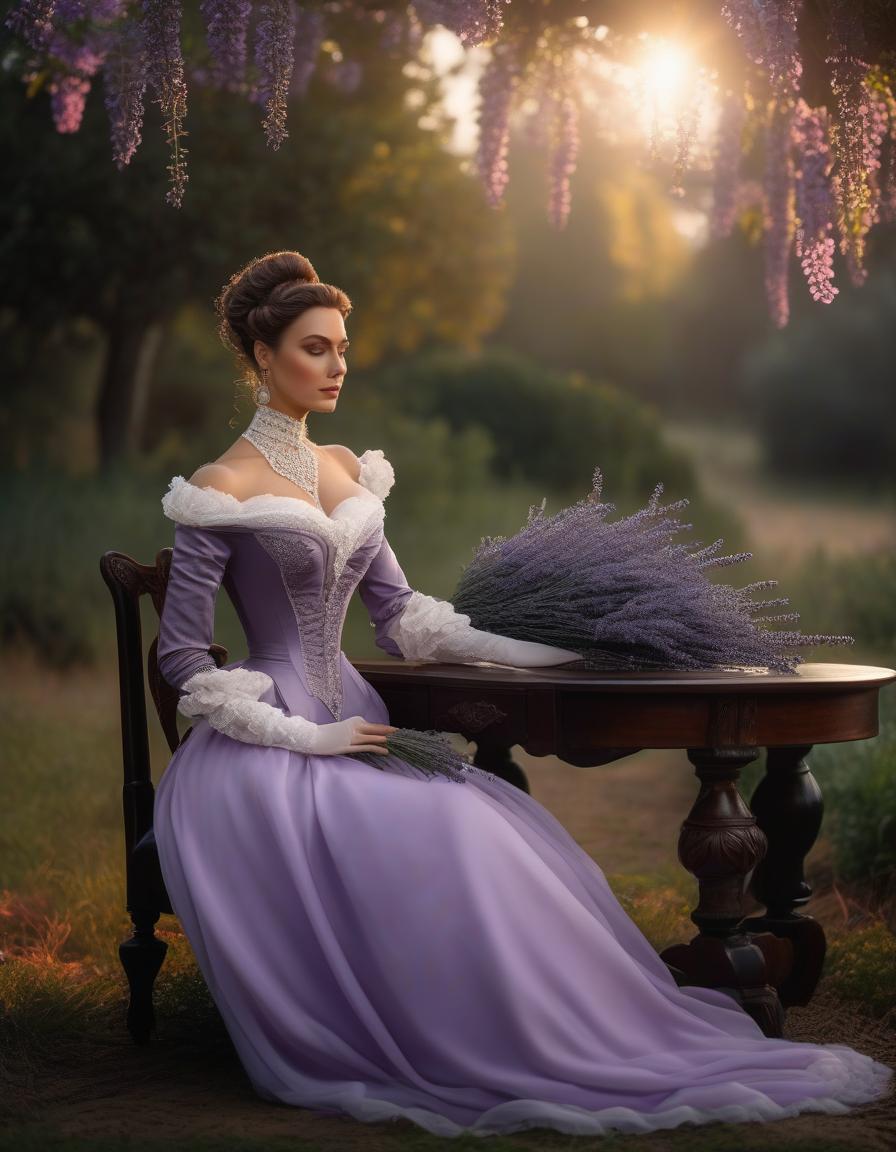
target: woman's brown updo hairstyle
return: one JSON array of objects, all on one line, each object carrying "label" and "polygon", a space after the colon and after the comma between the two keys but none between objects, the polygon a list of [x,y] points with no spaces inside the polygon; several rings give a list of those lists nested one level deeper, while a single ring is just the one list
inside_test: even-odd
[{"label": "woman's brown updo hairstyle", "polygon": [[239,383],[253,391],[261,375],[254,354],[254,344],[257,339],[276,349],[285,329],[307,309],[317,306],[337,308],[346,319],[352,308],[350,298],[341,289],[321,282],[312,264],[306,257],[295,251],[277,251],[252,260],[229,279],[215,303],[219,321],[218,333],[225,346],[235,354],[245,374]]}]

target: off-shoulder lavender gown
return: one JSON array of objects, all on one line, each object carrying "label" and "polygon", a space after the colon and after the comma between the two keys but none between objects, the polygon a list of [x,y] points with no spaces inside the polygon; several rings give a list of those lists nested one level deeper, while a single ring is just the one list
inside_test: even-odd
[{"label": "off-shoulder lavender gown", "polygon": [[[542,1126],[580,1134],[670,1128],[689,1122],[771,1120],[809,1111],[841,1113],[886,1093],[894,1070],[844,1045],[802,1043],[766,1038],[752,1018],[724,991],[679,986],[614,896],[600,868],[536,799],[499,778],[472,772],[464,783],[422,773],[384,756],[382,769],[344,755],[310,755],[224,736],[201,717],[166,769],[156,791],[154,821],[161,866],[171,902],[253,1087],[263,1098],[369,1122],[406,1118],[436,1135],[485,1134]],[[362,489],[327,515],[298,498],[264,495],[245,500],[174,477],[162,505],[175,524],[175,546],[158,647],[162,674],[176,687],[210,662],[215,597],[222,580],[246,632],[249,658],[226,666],[264,670],[275,684],[261,700],[321,724],[358,714],[371,721],[390,722],[383,700],[353,667],[339,647],[350,595],[358,588],[382,649],[399,658],[403,652],[386,633],[413,593],[383,531],[387,462],[379,449],[362,458]]]}]

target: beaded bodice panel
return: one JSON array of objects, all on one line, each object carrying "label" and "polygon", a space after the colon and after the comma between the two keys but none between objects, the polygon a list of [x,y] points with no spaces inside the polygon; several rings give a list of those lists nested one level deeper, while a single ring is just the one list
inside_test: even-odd
[{"label": "beaded bodice panel", "polygon": [[[285,648],[300,656],[309,692],[323,702],[337,719],[342,719],[341,635],[350,599],[382,543],[385,512],[383,498],[391,486],[391,467],[379,451],[362,455],[361,491],[341,501],[329,516],[321,509],[299,498],[263,494],[243,501],[219,490],[194,486],[180,476],[174,477],[162,502],[165,514],[175,522],[226,534],[232,543],[228,588],[237,605],[251,644],[253,634],[265,637],[276,635]],[[287,605],[295,633],[283,636],[285,611],[270,575],[259,570],[265,566],[259,552],[240,545],[248,533],[275,566],[280,595]]]}]

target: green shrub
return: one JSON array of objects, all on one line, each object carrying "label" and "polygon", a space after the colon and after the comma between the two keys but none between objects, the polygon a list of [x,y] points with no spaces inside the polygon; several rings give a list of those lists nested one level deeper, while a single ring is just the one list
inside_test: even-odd
[{"label": "green shrub", "polygon": [[891,873],[896,869],[896,702],[891,691],[881,696],[880,735],[868,740],[819,746],[811,752],[811,768],[822,789],[825,801],[825,827],[834,845],[836,872],[845,880],[866,879]]},{"label": "green shrub", "polygon": [[[846,633],[854,636],[858,647],[883,653],[896,651],[896,547],[881,547],[876,550],[845,556],[833,556],[825,549],[819,547],[803,559],[798,570],[787,578],[787,593],[792,603],[782,611],[795,607],[801,615],[797,626],[807,632],[816,631]],[[856,659],[845,654],[844,659]]]},{"label": "green shrub", "polygon": [[770,469],[782,476],[812,478],[855,486],[885,485],[896,490],[896,393],[892,385],[892,367],[896,353],[896,328],[891,321],[896,309],[896,278],[890,270],[880,271],[858,292],[845,291],[834,307],[821,308],[772,336],[749,356],[744,365],[744,385],[754,407]]},{"label": "green shrub", "polygon": [[600,467],[606,483],[605,498],[646,498],[658,481],[664,481],[666,497],[694,494],[696,478],[687,456],[664,443],[659,412],[609,383],[591,380],[580,373],[551,373],[527,358],[505,349],[488,350],[477,355],[451,349],[437,349],[370,374],[370,388],[382,393],[391,407],[424,418],[443,416],[456,431],[474,424],[488,431],[495,446],[493,470],[498,479],[535,482],[552,491],[576,490],[583,495],[589,490],[595,465]]},{"label": "green shrub", "polygon": [[843,997],[864,1002],[875,1016],[881,1016],[896,1006],[896,937],[882,921],[876,920],[869,924],[835,936],[829,941],[825,959],[825,973]]}]

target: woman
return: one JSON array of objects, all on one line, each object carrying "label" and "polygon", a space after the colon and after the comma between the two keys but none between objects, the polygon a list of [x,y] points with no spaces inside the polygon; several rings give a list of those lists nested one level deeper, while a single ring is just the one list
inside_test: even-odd
[{"label": "woman", "polygon": [[[600,869],[543,806],[515,786],[472,767],[460,782],[407,765],[383,747],[393,727],[382,699],[339,648],[347,604],[356,587],[369,611],[379,647],[397,657],[546,667],[577,659],[577,653],[478,631],[448,603],[411,589],[383,532],[384,503],[394,476],[381,451],[311,444],[305,416],[333,411],[345,373],[347,296],[324,283],[299,253],[279,252],[254,261],[230,280],[218,301],[222,337],[259,381],[256,412],[246,432],[218,460],[171,482],[162,509],[175,523],[175,544],[158,646],[160,672],[182,693],[178,708],[196,722],[162,777],[155,798],[155,834],[167,891],[252,1085],[263,1098],[366,1121],[407,1119],[440,1136],[549,1127],[571,1133],[642,1131],[717,1120],[770,1120],[806,1111],[840,1113],[885,1093],[893,1070],[848,1047],[770,1039],[728,993],[700,987],[678,987],[666,966],[617,901]],[[215,598],[222,581],[246,630],[249,657],[218,670],[209,656]],[[357,752],[379,753],[383,770],[355,756]]]}]

